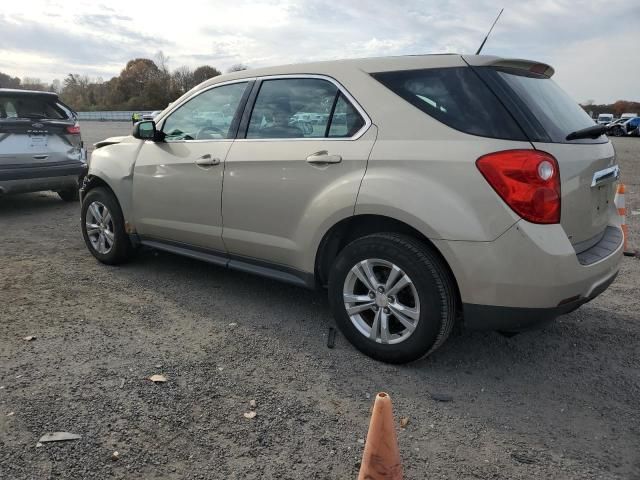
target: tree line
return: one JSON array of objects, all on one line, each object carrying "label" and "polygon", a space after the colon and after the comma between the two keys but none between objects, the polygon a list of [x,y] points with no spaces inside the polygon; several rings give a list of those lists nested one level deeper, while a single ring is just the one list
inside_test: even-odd
[{"label": "tree line", "polygon": [[[43,82],[36,78],[27,77],[20,79],[0,72],[0,88],[12,88],[58,92],[61,99],[77,111],[124,110],[160,110],[200,83],[210,78],[221,75],[221,71],[209,65],[203,65],[193,69],[186,66],[182,66],[172,71],[168,68],[168,59],[160,51],[155,59],[137,58],[129,61],[119,75],[106,81],[101,78],[91,78],[86,75],[70,73],[61,82],[58,78],[49,83]],[[244,70],[248,68],[243,64],[235,64],[227,72]]]},{"label": "tree line", "polygon": [[[138,58],[129,61],[119,75],[104,82],[102,78],[91,78],[86,75],[71,73],[61,81],[57,78],[48,84],[33,77],[17,78],[0,72],[0,88],[12,88],[53,91],[59,94],[63,101],[78,111],[123,110],[155,110],[162,109],[186,92],[203,81],[222,74],[217,68],[205,64],[194,69],[186,66],[179,67],[172,71],[168,67],[168,58],[160,51],[154,59]],[[602,113],[612,113],[618,117],[623,113],[640,113],[640,102],[619,100],[611,104],[595,104],[593,100],[588,100],[580,105],[595,118]],[[243,64],[235,64],[227,72],[244,70],[249,68]]]},{"label": "tree line", "polygon": [[588,100],[583,104],[581,104],[582,108],[588,113],[590,113],[595,119],[599,115],[605,113],[613,114],[615,117],[619,117],[624,113],[633,113],[640,114],[640,102],[627,101],[623,100],[619,100],[611,104],[595,104],[592,100]]}]

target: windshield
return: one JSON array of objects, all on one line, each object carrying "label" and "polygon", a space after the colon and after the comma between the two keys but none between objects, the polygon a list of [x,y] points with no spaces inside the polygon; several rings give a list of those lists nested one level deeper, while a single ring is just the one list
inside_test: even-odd
[{"label": "windshield", "polygon": [[[550,78],[536,76],[524,75],[514,71],[497,70],[497,74],[526,106],[532,115],[541,125],[553,142],[565,142],[568,134],[594,125],[594,122],[584,110]],[[600,115],[599,121],[605,120],[609,121],[613,118]]]}]

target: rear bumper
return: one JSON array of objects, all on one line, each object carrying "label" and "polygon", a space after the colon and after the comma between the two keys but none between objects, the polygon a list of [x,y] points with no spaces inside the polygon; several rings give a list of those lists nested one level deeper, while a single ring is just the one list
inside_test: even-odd
[{"label": "rear bumper", "polygon": [[83,162],[57,162],[56,164],[48,165],[27,166],[17,167],[15,166],[0,168],[0,195],[6,194],[31,192],[47,190],[63,190],[69,188],[78,187],[80,180],[87,174],[87,164]]},{"label": "rear bumper", "polygon": [[21,180],[27,180],[49,178],[55,177],[72,176],[79,178],[85,174],[87,170],[87,163],[79,161],[72,162],[56,162],[49,165],[43,164],[39,164],[32,166],[14,166],[0,167],[0,183]]},{"label": "rear bumper", "polygon": [[580,297],[569,300],[555,307],[547,308],[508,307],[488,305],[467,304],[463,305],[465,327],[475,330],[488,330],[512,332],[527,330],[541,326],[554,320],[559,316],[572,312],[584,304],[590,301],[603,292],[611,285],[617,276],[618,271],[593,290],[589,297]]},{"label": "rear bumper", "polygon": [[[472,328],[479,329],[515,331],[529,328],[571,311],[600,294],[612,283],[618,273],[624,243],[608,247],[608,253],[597,258],[590,258],[587,265],[584,258],[579,258],[561,225],[535,225],[521,220],[493,242],[479,242],[433,241],[447,259],[457,281],[464,310],[465,324]],[[604,241],[611,241],[608,235]]]}]

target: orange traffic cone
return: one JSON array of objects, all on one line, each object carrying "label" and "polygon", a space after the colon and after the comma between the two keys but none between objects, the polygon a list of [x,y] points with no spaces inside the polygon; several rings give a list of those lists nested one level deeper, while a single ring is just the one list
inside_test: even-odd
[{"label": "orange traffic cone", "polygon": [[630,249],[628,244],[629,240],[628,228],[626,224],[626,209],[625,198],[626,188],[623,183],[618,183],[616,194],[614,198],[614,203],[617,209],[619,217],[619,225],[623,232],[623,243],[624,241],[623,249],[624,255],[629,256],[635,256],[635,252]]},{"label": "orange traffic cone", "polygon": [[391,399],[387,393],[378,393],[375,399],[361,464],[358,480],[402,480],[403,473],[393,417]]}]

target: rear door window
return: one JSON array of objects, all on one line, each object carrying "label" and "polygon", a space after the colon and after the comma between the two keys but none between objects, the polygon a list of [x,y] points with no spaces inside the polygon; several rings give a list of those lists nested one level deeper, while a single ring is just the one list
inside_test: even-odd
[{"label": "rear door window", "polygon": [[268,80],[263,81],[253,109],[247,132],[246,138],[251,139],[280,138],[324,138],[332,107],[338,90],[335,85],[325,80],[313,78],[292,78]]},{"label": "rear door window", "polygon": [[402,98],[426,114],[453,128],[466,133],[486,137],[514,140],[527,140],[525,134],[499,100],[470,67],[453,67],[416,70],[375,73],[373,77]]},{"label": "rear door window", "polygon": [[366,124],[365,120],[333,82],[319,78],[285,78],[263,80],[252,111],[246,134],[246,139],[286,139],[335,137],[340,138],[350,138],[356,135]]}]

